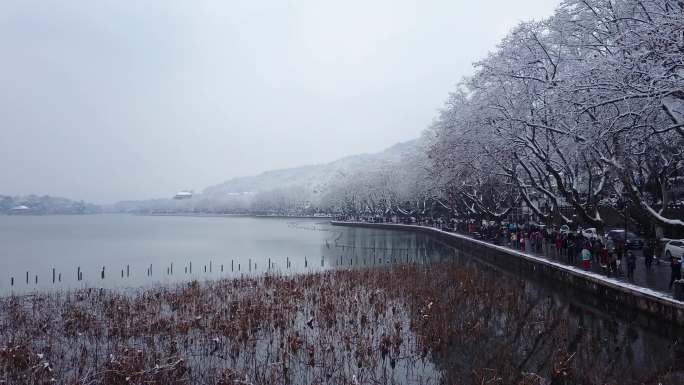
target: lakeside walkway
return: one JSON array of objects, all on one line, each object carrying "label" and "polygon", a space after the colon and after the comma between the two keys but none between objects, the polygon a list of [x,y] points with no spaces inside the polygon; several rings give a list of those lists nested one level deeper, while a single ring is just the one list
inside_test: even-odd
[{"label": "lakeside walkway", "polygon": [[[619,272],[611,272],[606,268],[601,266],[596,260],[592,260],[589,271],[605,277],[614,279],[623,282],[658,291],[670,295],[672,291],[669,286],[671,271],[669,262],[658,258],[653,261],[650,268],[646,267],[645,260],[642,250],[632,250],[637,260],[633,280],[628,279],[626,273],[626,258],[623,257],[621,268]],[[553,245],[544,245],[541,252],[534,251],[531,245],[528,241],[525,246],[525,253],[540,257],[569,266],[573,266],[584,271],[581,267],[581,261],[579,256],[575,256],[574,263],[568,263],[568,258],[564,256],[560,256]],[[509,245],[503,245],[511,250],[520,251],[513,248]],[[485,240],[483,241],[494,244],[492,241]]]},{"label": "lakeside walkway", "polygon": [[505,245],[499,245],[487,240],[480,239],[456,232],[446,231],[433,226],[406,224],[358,222],[350,221],[331,221],[332,225],[359,226],[401,230],[420,230],[432,232],[436,235],[448,236],[463,239],[511,254],[515,255],[566,270],[574,275],[581,276],[595,282],[599,282],[625,292],[638,293],[658,301],[664,301],[679,308],[684,310],[684,302],[674,299],[668,287],[670,276],[669,264],[664,261],[654,262],[650,270],[646,269],[641,251],[637,251],[637,265],[634,280],[630,282],[625,275],[626,267],[623,265],[623,275],[607,275],[605,271],[598,263],[593,262],[589,271],[580,268],[579,258],[576,258],[576,264],[568,264],[565,257],[548,256],[543,253],[538,253],[531,250],[528,243],[525,252]]}]

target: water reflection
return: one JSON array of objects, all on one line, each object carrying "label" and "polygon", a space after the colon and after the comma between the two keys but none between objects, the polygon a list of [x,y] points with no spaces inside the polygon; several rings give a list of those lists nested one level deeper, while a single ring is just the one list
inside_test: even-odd
[{"label": "water reflection", "polygon": [[[684,350],[679,346],[684,339],[684,330],[669,323],[644,318],[639,313],[591,298],[585,293],[559,288],[555,282],[546,281],[520,280],[516,274],[485,263],[474,256],[452,248],[423,234],[363,228],[350,228],[342,233],[338,241],[338,260],[355,261],[358,255],[375,255],[378,261],[388,261],[398,263],[425,263],[451,261],[478,269],[491,285],[498,285],[505,279],[519,280],[524,289],[525,295],[534,303],[543,303],[559,311],[563,317],[562,327],[566,329],[566,341],[574,352],[573,363],[578,370],[591,370],[595,375],[596,383],[602,383],[605,378],[626,378],[635,379],[656,373],[673,376],[667,382],[678,383],[684,380]],[[458,368],[459,374],[463,367],[462,357],[456,353],[445,357],[435,358],[447,374],[451,368]],[[538,349],[543,354],[552,354],[559,341],[540,339]],[[533,369],[538,362],[544,362],[546,357],[530,357],[525,366]],[[492,331],[491,338],[504,338],[496,335],[497,331]]]},{"label": "water reflection", "polygon": [[88,287],[127,288],[187,281],[236,277],[272,271],[287,274],[305,272],[329,267],[322,264],[326,259],[326,242],[333,242],[340,232],[320,220],[261,218],[144,216],[120,215],[92,215],[88,216],[0,216],[0,294],[19,294],[33,291],[58,290]]},{"label": "water reflection", "polygon": [[386,265],[392,263],[423,263],[448,257],[452,251],[424,237],[402,232],[335,227],[319,220],[254,218],[191,217],[104,215],[83,216],[0,217],[0,272],[0,294],[20,294],[34,291],[59,290],[87,287],[128,288],[187,281],[237,277],[272,272],[294,274],[335,268]]}]

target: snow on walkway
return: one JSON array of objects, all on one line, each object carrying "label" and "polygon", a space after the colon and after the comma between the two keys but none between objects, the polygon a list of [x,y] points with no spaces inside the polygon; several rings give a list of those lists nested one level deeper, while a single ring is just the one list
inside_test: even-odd
[{"label": "snow on walkway", "polygon": [[498,250],[507,254],[535,261],[540,264],[549,265],[556,268],[587,279],[628,293],[637,294],[677,307],[684,309],[684,302],[674,299],[672,295],[608,277],[592,272],[586,271],[580,268],[564,264],[531,254],[526,252],[522,252],[503,246],[490,243],[464,235],[456,233],[444,231],[433,227],[414,225],[383,223],[349,222],[331,221],[333,225],[337,224],[342,225],[355,225],[368,227],[389,228],[399,228],[415,230],[427,230],[438,234],[444,236],[452,237],[466,240],[470,242]]}]

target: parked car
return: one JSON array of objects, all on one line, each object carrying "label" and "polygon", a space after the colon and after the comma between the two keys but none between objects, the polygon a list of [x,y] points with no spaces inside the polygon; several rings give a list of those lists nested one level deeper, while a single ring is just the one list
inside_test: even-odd
[{"label": "parked car", "polygon": [[567,225],[562,225],[559,230],[561,234],[566,234],[570,232],[570,227]]},{"label": "parked car", "polygon": [[582,235],[586,238],[592,240],[596,239],[598,238],[598,234],[596,228],[588,228],[582,230]]},{"label": "parked car", "polygon": [[665,256],[669,261],[673,257],[684,258],[684,239],[680,240],[669,240],[665,246],[664,251]]},{"label": "parked car", "polygon": [[644,245],[644,241],[634,233],[627,231],[623,229],[615,229],[611,230],[605,234],[605,238],[610,240],[613,244],[617,244],[618,240],[624,242],[626,249],[631,250],[639,250],[643,249]]}]

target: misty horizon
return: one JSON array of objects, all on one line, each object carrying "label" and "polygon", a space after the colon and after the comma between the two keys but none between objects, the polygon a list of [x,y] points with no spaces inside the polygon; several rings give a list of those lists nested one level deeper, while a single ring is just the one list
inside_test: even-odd
[{"label": "misty horizon", "polygon": [[3,82],[0,140],[4,145],[0,161],[7,166],[0,177],[0,195],[47,194],[98,203],[172,196],[178,190],[192,189],[196,191],[232,178],[257,174],[270,170],[326,163],[353,154],[378,152],[396,143],[414,139],[428,127],[459,79],[472,73],[472,63],[484,57],[520,21],[543,18],[551,13],[557,2],[536,0],[519,3],[492,0],[475,4],[460,2],[384,2],[369,4],[358,2],[324,6],[313,1],[273,2],[257,5],[245,2],[177,4],[153,1],[148,3],[116,2],[94,4],[82,1],[34,3],[11,1],[0,4],[0,44],[6,57],[0,65],[0,78]]}]

